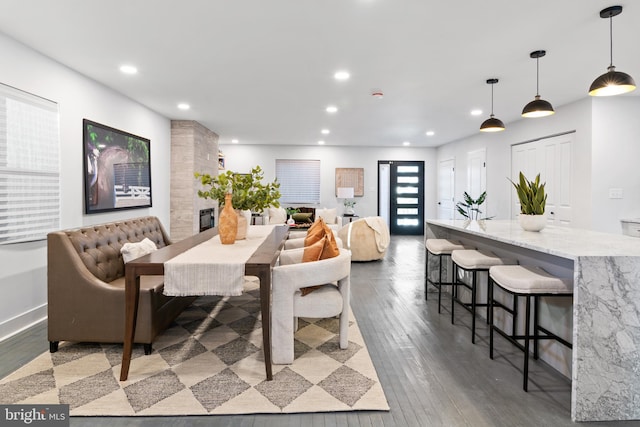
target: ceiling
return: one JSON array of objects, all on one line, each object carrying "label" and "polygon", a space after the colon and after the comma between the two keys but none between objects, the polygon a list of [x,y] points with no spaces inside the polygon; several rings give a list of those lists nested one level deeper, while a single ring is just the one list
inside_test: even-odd
[{"label": "ceiling", "polygon": [[[536,93],[536,61],[528,56],[532,51],[544,49],[548,54],[540,60],[540,95],[556,108],[587,97],[588,86],[609,66],[609,20],[598,17],[601,9],[616,4],[624,6],[623,14],[613,18],[613,64],[640,80],[640,59],[637,44],[640,39],[640,3],[591,0],[482,1],[382,0],[125,0],[94,1],[78,0],[3,0],[0,9],[0,32],[131,98],[170,119],[196,120],[219,134],[222,145],[237,139],[240,144],[315,145],[322,139],[328,145],[351,146],[400,146],[407,140],[414,147],[432,147],[475,134],[491,111],[491,87],[485,81],[495,76],[500,81],[494,88],[494,114],[509,126]],[[126,76],[118,70],[121,64],[134,64],[140,72]],[[346,81],[335,81],[334,72],[347,69],[352,76]],[[180,101],[191,105],[187,112],[176,108]],[[333,115],[324,110],[329,104],[339,107]],[[482,116],[470,116],[471,109],[483,109]],[[372,97],[372,90],[383,91],[383,98]],[[324,128],[331,130],[329,136],[319,133]],[[545,118],[533,119],[543,127]],[[640,96],[640,90],[623,96]]]}]

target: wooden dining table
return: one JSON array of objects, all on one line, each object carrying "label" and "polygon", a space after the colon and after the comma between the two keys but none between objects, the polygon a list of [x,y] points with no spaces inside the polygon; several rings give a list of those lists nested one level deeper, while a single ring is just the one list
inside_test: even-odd
[{"label": "wooden dining table", "polygon": [[[138,308],[140,287],[140,277],[146,275],[164,275],[164,263],[196,246],[209,240],[218,235],[218,227],[207,230],[178,242],[159,249],[149,254],[131,261],[125,265],[125,331],[120,380],[124,382],[128,378],[135,332]],[[267,380],[272,380],[271,343],[270,319],[271,315],[271,269],[275,264],[290,229],[284,225],[274,227],[271,232],[245,263],[245,275],[258,277],[260,284],[260,293],[264,360]]]}]

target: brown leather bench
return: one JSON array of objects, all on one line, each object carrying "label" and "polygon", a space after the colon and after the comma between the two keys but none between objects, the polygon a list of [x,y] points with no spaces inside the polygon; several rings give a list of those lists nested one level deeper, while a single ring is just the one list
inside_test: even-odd
[{"label": "brown leather bench", "polygon": [[[134,219],[48,233],[48,337],[51,352],[56,352],[60,341],[112,343],[122,343],[125,329],[125,268],[120,249],[127,242],[138,242],[148,237],[159,248],[172,243],[157,217],[148,216]],[[150,354],[153,340],[161,332],[187,307],[194,301],[197,297],[170,297],[163,295],[163,276],[143,276],[141,280],[136,332],[133,342],[144,344],[145,354]]]}]

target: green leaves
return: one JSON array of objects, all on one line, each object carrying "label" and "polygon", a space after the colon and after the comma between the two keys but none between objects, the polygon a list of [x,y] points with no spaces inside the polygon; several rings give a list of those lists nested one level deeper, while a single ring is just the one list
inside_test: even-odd
[{"label": "green leaves", "polygon": [[463,193],[463,202],[458,202],[456,205],[457,212],[461,215],[466,218],[473,219],[478,219],[478,217],[482,212],[478,207],[485,202],[487,194],[485,190],[477,199],[474,199],[466,192]]},{"label": "green leaves", "polygon": [[519,174],[519,181],[517,184],[510,180],[516,190],[521,206],[521,214],[532,215],[542,215],[545,211],[547,196],[545,193],[545,183],[540,184],[540,173],[536,176],[535,180],[529,181],[521,171]]},{"label": "green leaves", "polygon": [[208,174],[194,173],[195,178],[200,180],[201,184],[208,189],[198,191],[198,196],[205,199],[211,198],[218,201],[220,207],[224,206],[224,201],[226,193],[232,193],[232,203],[234,209],[246,210],[250,210],[254,212],[261,212],[270,206],[279,207],[279,199],[281,195],[279,191],[280,184],[275,180],[271,183],[263,184],[262,181],[264,174],[260,166],[255,166],[249,174],[241,174],[230,171],[213,177]]}]

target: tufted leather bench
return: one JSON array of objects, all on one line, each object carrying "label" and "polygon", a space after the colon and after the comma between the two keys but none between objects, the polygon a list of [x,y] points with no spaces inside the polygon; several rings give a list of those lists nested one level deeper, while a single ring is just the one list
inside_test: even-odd
[{"label": "tufted leather bench", "polygon": [[[120,249],[126,242],[138,242],[148,237],[159,249],[171,243],[160,221],[155,217],[149,216],[122,221],[48,233],[48,336],[51,352],[57,351],[59,341],[114,343],[123,343],[125,321],[125,269]],[[133,342],[144,344],[146,354],[150,354],[152,341],[161,332],[187,307],[194,301],[196,297],[169,297],[163,295],[163,276],[143,276],[141,280],[136,332]]]}]

